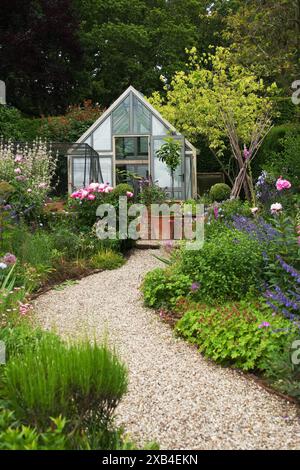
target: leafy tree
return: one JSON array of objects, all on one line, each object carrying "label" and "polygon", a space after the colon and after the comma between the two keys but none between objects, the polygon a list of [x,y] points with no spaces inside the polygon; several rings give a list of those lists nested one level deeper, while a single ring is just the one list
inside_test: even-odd
[{"label": "leafy tree", "polygon": [[179,165],[181,161],[181,143],[176,141],[175,139],[171,137],[164,138],[165,142],[156,153],[159,160],[166,164],[169,170],[171,175],[172,187],[172,197],[174,197],[174,173]]},{"label": "leafy tree", "polygon": [[186,60],[185,48],[196,46],[201,51],[207,50],[210,43],[221,41],[215,35],[217,29],[222,30],[223,19],[217,11],[212,15],[208,12],[211,0],[74,0],[81,22],[80,35],[87,62],[87,69],[92,79],[91,87],[87,91],[86,97],[107,106],[127,87],[131,84],[147,95],[158,89],[162,90],[161,75],[170,80],[176,71],[184,69]]},{"label": "leafy tree", "polygon": [[233,156],[238,168],[232,190],[232,197],[237,197],[243,185],[246,197],[250,199],[252,191],[250,168],[250,163],[271,126],[272,103],[267,95],[276,92],[276,84],[266,89],[263,81],[258,79],[255,75],[245,68],[236,64],[229,50],[219,47],[214,54],[210,53],[198,57],[195,48],[190,53],[190,71],[176,73],[171,83],[170,87],[166,86],[166,100],[157,92],[150,98],[151,103],[160,109],[161,113],[193,141],[200,134],[206,136],[210,148],[222,164],[222,158],[229,142]]},{"label": "leafy tree", "polygon": [[79,27],[79,21],[75,13],[72,0],[1,0],[0,29],[0,77],[6,82],[8,102],[26,113],[36,115],[60,113],[64,112],[68,105],[81,99],[82,95],[80,85],[88,77],[82,72],[83,58],[83,53],[77,32]]},{"label": "leafy tree", "polygon": [[227,26],[223,37],[232,44],[232,50],[236,52],[239,61],[244,65],[253,68],[259,76],[263,77],[270,82],[275,81],[286,90],[290,88],[292,82],[298,78],[300,70],[300,0],[244,0],[236,3],[236,9],[225,18]]}]

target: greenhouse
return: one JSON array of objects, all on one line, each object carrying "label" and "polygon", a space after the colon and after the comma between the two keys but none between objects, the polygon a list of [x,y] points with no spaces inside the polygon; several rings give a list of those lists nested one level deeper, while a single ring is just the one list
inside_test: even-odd
[{"label": "greenhouse", "polygon": [[[76,144],[88,144],[99,156],[101,181],[107,182],[114,186],[118,183],[140,178],[150,178],[171,195],[171,175],[165,163],[161,162],[156,154],[165,141],[166,137],[171,136],[181,144],[182,159],[174,175],[174,199],[184,200],[196,196],[197,192],[196,148],[154,109],[141,93],[130,86],[100,117],[78,140]],[[68,155],[69,191],[81,187],[99,179],[99,170],[98,176],[93,174],[92,168],[93,164],[92,159],[71,151]]]}]

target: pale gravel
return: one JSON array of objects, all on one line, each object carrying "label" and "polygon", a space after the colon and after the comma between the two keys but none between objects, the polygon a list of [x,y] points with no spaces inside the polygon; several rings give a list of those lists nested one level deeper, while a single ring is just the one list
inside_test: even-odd
[{"label": "pale gravel", "polygon": [[117,419],[138,443],[156,440],[162,449],[300,449],[300,430],[299,407],[268,392],[249,377],[231,369],[221,367],[203,358],[196,349],[180,339],[175,338],[169,326],[161,322],[153,312],[143,306],[139,288],[144,274],[161,264],[152,254],[157,254],[157,250],[136,250],[124,266],[117,270],[107,271],[90,276],[60,291],[53,290],[36,299],[35,308],[39,322],[46,329],[55,328],[57,332],[65,337],[78,338],[84,336],[102,339],[104,334],[108,331],[110,341],[128,365],[130,382],[128,393],[117,409]]}]

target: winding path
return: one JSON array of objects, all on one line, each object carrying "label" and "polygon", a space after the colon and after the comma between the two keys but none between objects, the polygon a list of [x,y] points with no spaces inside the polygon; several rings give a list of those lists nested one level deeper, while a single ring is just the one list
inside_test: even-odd
[{"label": "winding path", "polygon": [[144,274],[160,264],[151,251],[135,251],[126,264],[118,270],[104,272],[90,276],[60,291],[54,290],[40,297],[35,303],[38,319],[44,328],[54,328],[62,335],[73,338],[85,336],[101,338],[107,330],[110,339],[128,365],[130,376],[129,392],[118,407],[118,423],[123,424],[132,437],[140,443],[152,440],[159,442],[161,449],[300,449],[300,426],[299,409],[294,405],[268,392],[251,379],[233,370],[220,367],[206,360],[192,347],[185,342],[174,337],[170,328],[161,322],[151,311],[144,307],[140,297],[139,286]]}]

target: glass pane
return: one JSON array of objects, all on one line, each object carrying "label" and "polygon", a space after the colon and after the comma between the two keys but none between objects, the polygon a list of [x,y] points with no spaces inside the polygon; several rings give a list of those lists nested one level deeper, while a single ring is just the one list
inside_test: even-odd
[{"label": "glass pane", "polygon": [[169,131],[163,124],[160,120],[159,120],[153,115],[152,116],[152,135],[154,136],[167,135]]},{"label": "glass pane", "polygon": [[[166,188],[167,187],[171,188],[172,184],[170,172],[166,164],[160,161],[156,155],[156,153],[159,149],[165,142],[163,139],[154,139],[154,179],[160,187]],[[175,172],[174,177],[174,187],[182,187],[182,168],[180,164]]]},{"label": "glass pane", "polygon": [[103,182],[107,183],[112,184],[112,159],[113,158],[104,156],[106,157],[100,155],[100,166],[102,174],[103,180]]},{"label": "glass pane", "polygon": [[86,159],[86,181],[84,181],[84,174],[85,160],[84,158],[80,158],[74,157],[73,159],[72,157],[73,167],[73,186],[76,188],[82,188],[84,185],[89,183],[90,159]]},{"label": "glass pane", "polygon": [[130,183],[132,180],[132,176],[146,178],[149,176],[148,165],[126,165],[118,164],[116,167],[116,180],[117,184],[121,183],[126,182]]},{"label": "glass pane", "polygon": [[130,129],[130,98],[128,95],[127,98],[114,110],[112,114],[113,126],[113,133],[116,134],[129,133]]},{"label": "glass pane", "polygon": [[93,148],[96,150],[102,150],[111,151],[112,149],[111,125],[111,120],[109,116],[95,131],[93,135]]},{"label": "glass pane", "polygon": [[186,198],[189,199],[192,197],[192,184],[191,177],[191,157],[187,156],[185,158],[185,174],[186,192]]},{"label": "glass pane", "polygon": [[115,139],[116,151],[116,160],[148,160],[148,137],[119,137]]},{"label": "glass pane", "polygon": [[83,143],[85,143],[91,146],[92,146],[91,137],[90,135]]},{"label": "glass pane", "polygon": [[151,132],[151,114],[149,110],[135,97],[137,96],[133,96],[133,132],[139,134],[143,134],[147,133],[147,134]]}]

